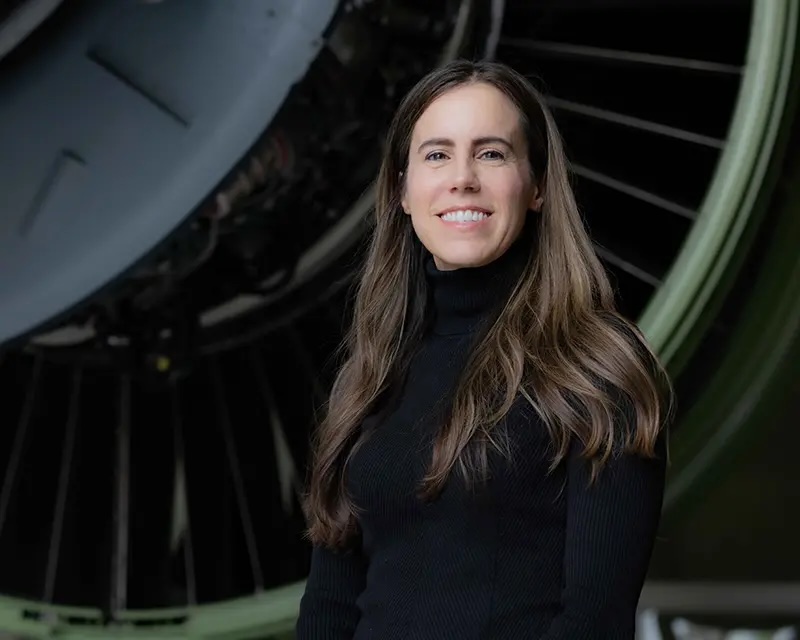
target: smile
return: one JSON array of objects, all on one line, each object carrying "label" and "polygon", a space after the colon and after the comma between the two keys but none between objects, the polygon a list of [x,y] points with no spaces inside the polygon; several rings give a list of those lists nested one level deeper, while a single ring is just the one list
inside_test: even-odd
[{"label": "smile", "polygon": [[460,209],[448,211],[438,216],[445,222],[460,223],[477,223],[489,218],[491,214],[483,210],[469,209]]}]

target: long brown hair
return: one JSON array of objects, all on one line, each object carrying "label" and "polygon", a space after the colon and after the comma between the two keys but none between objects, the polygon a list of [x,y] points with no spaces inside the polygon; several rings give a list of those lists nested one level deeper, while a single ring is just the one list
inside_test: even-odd
[{"label": "long brown hair", "polygon": [[411,137],[416,121],[431,102],[453,88],[470,83],[488,83],[503,92],[518,108],[527,139],[530,167],[544,201],[537,219],[538,231],[528,264],[502,310],[472,351],[434,445],[430,466],[420,488],[421,497],[432,498],[440,492],[455,466],[469,482],[485,475],[489,448],[506,451],[494,428],[521,395],[534,407],[547,427],[553,444],[552,470],[564,459],[573,438],[579,439],[596,475],[618,449],[649,457],[655,456],[655,443],[672,404],[668,378],[637,328],[616,312],[611,287],[582,222],[570,184],[567,162],[556,126],[539,92],[520,74],[498,62],[457,61],[430,72],[404,97],[389,129],[379,175],[373,233],[356,291],[352,324],[343,346],[345,359],[332,388],[327,411],[314,439],[309,492],[305,503],[311,542],[332,547],[345,546],[357,530],[355,508],[343,484],[347,463],[360,434],[360,424],[405,372],[411,351],[421,338],[429,310],[423,248],[400,204]]}]

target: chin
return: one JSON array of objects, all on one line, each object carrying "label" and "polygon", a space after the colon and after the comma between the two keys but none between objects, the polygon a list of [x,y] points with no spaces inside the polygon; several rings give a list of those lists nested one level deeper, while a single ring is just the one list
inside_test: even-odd
[{"label": "chin", "polygon": [[495,252],[487,251],[441,251],[439,252],[432,252],[434,256],[436,265],[441,270],[452,270],[464,268],[471,268],[483,266],[493,261],[496,257]]}]

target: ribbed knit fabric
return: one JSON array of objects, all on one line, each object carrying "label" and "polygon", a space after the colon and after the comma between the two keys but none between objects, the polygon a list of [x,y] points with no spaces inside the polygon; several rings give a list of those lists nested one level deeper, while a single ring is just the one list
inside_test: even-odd
[{"label": "ribbed knit fabric", "polygon": [[297,625],[297,640],[626,640],[634,638],[635,610],[651,554],[661,507],[665,472],[663,441],[657,461],[622,455],[612,460],[594,485],[589,485],[589,467],[579,456],[580,447],[575,442],[568,457],[553,473],[547,473],[551,451],[546,428],[531,408],[520,401],[500,427],[507,430],[514,451],[510,461],[495,454],[490,459],[491,476],[486,484],[469,491],[455,474],[439,498],[427,504],[415,495],[429,461],[431,441],[435,435],[435,408],[451,394],[481,322],[501,304],[526,261],[526,234],[504,256],[483,268],[438,272],[430,260],[426,271],[434,292],[435,322],[412,362],[398,401],[381,414],[368,418],[362,428],[369,434],[352,459],[346,479],[349,492],[360,510],[360,545],[344,553],[316,547]]}]

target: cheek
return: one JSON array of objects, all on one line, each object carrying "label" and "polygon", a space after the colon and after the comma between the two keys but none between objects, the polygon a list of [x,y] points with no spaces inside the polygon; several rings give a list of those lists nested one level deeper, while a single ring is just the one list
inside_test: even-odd
[{"label": "cheek", "polygon": [[533,188],[530,179],[525,176],[516,175],[501,185],[497,185],[502,189],[502,197],[514,211],[519,210],[520,214],[526,213],[533,195]]},{"label": "cheek", "polygon": [[432,173],[423,171],[417,171],[413,169],[409,169],[405,186],[405,199],[408,203],[412,214],[416,211],[422,212],[420,206],[426,213],[428,208],[441,189],[442,180]]}]

